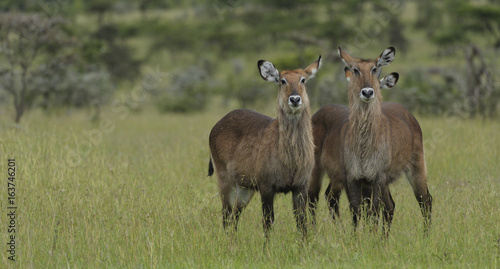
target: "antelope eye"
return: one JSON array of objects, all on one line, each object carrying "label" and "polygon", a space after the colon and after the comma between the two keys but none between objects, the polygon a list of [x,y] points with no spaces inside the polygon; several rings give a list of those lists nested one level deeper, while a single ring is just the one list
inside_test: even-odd
[{"label": "antelope eye", "polygon": [[374,74],[375,74],[377,70],[376,66],[375,68],[374,66],[371,71],[373,75]]},{"label": "antelope eye", "polygon": [[303,84],[305,84],[306,81],[305,78],[303,78],[299,81]]},{"label": "antelope eye", "polygon": [[285,85],[287,83],[285,79],[282,79],[281,82],[282,85]]},{"label": "antelope eye", "polygon": [[356,75],[360,75],[360,70],[357,68],[353,68],[353,70],[355,74]]}]

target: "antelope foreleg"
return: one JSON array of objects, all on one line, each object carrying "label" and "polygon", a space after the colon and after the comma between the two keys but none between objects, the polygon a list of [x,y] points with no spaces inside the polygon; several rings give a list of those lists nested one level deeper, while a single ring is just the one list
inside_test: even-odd
[{"label": "antelope foreleg", "polygon": [[358,224],[359,219],[361,215],[361,211],[362,193],[361,183],[352,179],[348,179],[347,182],[346,187],[346,191],[348,196],[349,202],[349,206],[352,213],[353,221],[354,228],[356,229]]},{"label": "antelope foreleg", "polygon": [[273,206],[274,200],[274,193],[265,193],[261,192],[262,207],[263,213],[263,226],[264,232],[266,239],[266,241],[269,240],[269,235],[271,227],[274,222],[274,210]]},{"label": "antelope foreleg", "polygon": [[297,228],[302,232],[302,236],[304,240],[307,236],[307,222],[306,211],[307,203],[306,205],[307,197],[307,191],[306,187],[302,188],[303,189],[293,191],[293,198],[292,196],[293,202],[294,213],[296,220]]}]

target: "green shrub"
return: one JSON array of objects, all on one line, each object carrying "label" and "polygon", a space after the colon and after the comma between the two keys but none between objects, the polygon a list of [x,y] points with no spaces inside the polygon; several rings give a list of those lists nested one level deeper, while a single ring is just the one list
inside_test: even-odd
[{"label": "green shrub", "polygon": [[184,71],[177,73],[172,76],[172,80],[170,84],[164,88],[160,89],[160,93],[157,97],[156,106],[162,112],[179,112],[184,113],[198,111],[203,111],[206,107],[208,99],[209,91],[212,82],[209,77],[206,71],[198,67],[192,66]]}]

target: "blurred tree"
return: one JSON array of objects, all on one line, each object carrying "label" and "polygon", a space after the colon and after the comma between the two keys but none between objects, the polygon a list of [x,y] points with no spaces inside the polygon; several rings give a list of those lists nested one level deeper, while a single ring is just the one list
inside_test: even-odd
[{"label": "blurred tree", "polygon": [[0,82],[0,87],[9,93],[13,98],[15,113],[15,122],[18,123],[27,108],[31,106],[35,96],[40,94],[40,90],[32,86],[30,82],[33,78],[33,66],[36,60],[46,61],[45,57],[52,51],[56,51],[63,46],[63,35],[61,29],[61,25],[65,22],[60,18],[48,18],[38,15],[29,15],[17,13],[8,13],[0,15],[0,53],[3,54],[8,65],[4,67],[0,72],[2,75]]},{"label": "blurred tree", "polygon": [[[110,81],[109,74],[106,69],[98,66],[88,67],[82,72],[73,66],[73,59],[54,59],[46,63],[37,66],[33,72],[33,78],[32,83],[33,87],[39,89],[41,97],[40,105],[44,110],[48,111],[55,108],[68,108],[72,107],[81,108],[90,108],[93,112],[92,119],[99,119],[102,105],[109,101],[114,91],[114,88]],[[34,95],[29,98],[34,98]]]},{"label": "blurred tree", "polygon": [[365,16],[365,5],[370,1],[364,0],[349,0],[351,1],[346,1],[341,3],[340,9],[339,11],[343,14],[348,14],[355,17],[356,21],[355,25],[359,26],[358,27],[362,25],[362,21]]},{"label": "blurred tree", "polygon": [[85,2],[85,9],[89,12],[97,14],[97,21],[99,25],[102,25],[104,20],[104,15],[112,9],[114,5],[117,0],[88,0],[86,1]]},{"label": "blurred tree", "polygon": [[398,48],[398,50],[402,51],[403,53],[407,52],[409,45],[408,39],[404,36],[404,30],[405,26],[397,15],[394,15],[391,20],[390,29],[391,29],[391,33],[389,36],[389,43],[390,45]]},{"label": "blurred tree", "polygon": [[206,36],[206,32],[210,32],[213,28],[211,23],[191,23],[181,20],[175,22],[162,22],[156,19],[144,21],[141,30],[141,34],[146,35],[151,38],[152,44],[146,57],[148,59],[156,56],[159,50],[165,49],[171,52],[172,58],[176,59],[180,52],[184,51],[188,51],[193,54],[197,55],[202,52],[202,47],[210,42]]},{"label": "blurred tree", "polygon": [[463,113],[451,105],[456,104],[458,100],[462,100],[462,91],[465,86],[463,80],[457,71],[446,68],[440,68],[436,67],[430,68],[415,66],[405,72],[402,80],[397,84],[395,89],[383,90],[384,98],[391,100],[395,100],[402,103],[411,111],[417,112],[421,114],[442,115],[446,113],[448,115],[454,115]]},{"label": "blurred tree", "polygon": [[[233,99],[238,100],[242,108],[248,108],[259,103],[259,101],[272,99],[272,96],[275,96],[275,91],[273,91],[273,87],[267,87],[262,82],[256,68],[245,67],[245,65],[241,59],[237,58],[232,60],[231,71],[223,85],[219,88],[222,88],[222,94],[226,103]],[[257,60],[253,66],[256,66]]]},{"label": "blurred tree", "polygon": [[289,9],[289,10],[294,9],[305,6],[305,5],[309,4],[313,4],[318,2],[318,0],[258,0],[263,4],[268,5],[276,8]]},{"label": "blurred tree", "polygon": [[5,11],[22,11],[26,10],[27,6],[25,5],[28,4],[24,1],[12,0],[2,0],[0,3],[0,12]]},{"label": "blurred tree", "polygon": [[139,9],[142,15],[143,21],[146,17],[147,11],[153,9],[163,9],[169,7],[169,3],[167,1],[161,0],[140,0],[138,1],[139,7]]},{"label": "blurred tree", "polygon": [[134,58],[132,49],[120,38],[122,33],[119,28],[119,27],[113,24],[106,24],[99,27],[84,43],[82,47],[82,54],[86,62],[94,64],[101,64],[105,66],[110,74],[112,79],[116,82],[123,80],[134,81],[140,74],[141,61]]},{"label": "blurred tree", "polygon": [[0,61],[5,59],[6,65],[0,65],[0,88],[10,95],[14,104],[15,116],[15,122],[19,123],[26,110],[38,104],[44,109],[61,106],[67,107],[72,106],[78,107],[91,106],[95,108],[96,116],[98,116],[100,106],[109,99],[114,89],[109,81],[107,72],[95,65],[82,64],[80,57],[77,52],[77,39],[69,35],[67,22],[59,17],[50,18],[37,14],[7,13],[0,17]]},{"label": "blurred tree", "polygon": [[[409,44],[408,39],[404,35],[405,25],[401,21],[400,14],[399,14],[402,10],[402,6],[390,6],[395,3],[388,3],[385,1],[375,1],[373,4],[373,11],[371,15],[375,20],[378,25],[377,32],[382,37],[387,37],[389,45],[396,47],[400,51],[404,53],[407,51]],[[383,35],[384,32],[390,32],[390,34]],[[398,5],[403,5],[403,3],[398,3]]]},{"label": "blurred tree", "polygon": [[[322,70],[318,73],[321,77],[321,74],[329,74],[322,77],[325,79],[315,78],[311,81],[309,81],[307,86],[309,94],[311,104],[319,107],[325,105],[334,103],[338,103],[347,104],[347,82],[345,77],[343,65],[338,64],[337,66],[333,66],[332,70]],[[318,81],[315,87],[308,84],[313,82]],[[323,60],[327,61],[328,59]]]},{"label": "blurred tree", "polygon": [[471,116],[475,116],[477,112],[481,115],[490,117],[494,115],[499,98],[492,94],[495,92],[493,79],[491,71],[486,62],[481,50],[478,46],[471,44],[465,48],[466,70],[466,74],[467,88],[465,92],[467,100],[466,108],[470,111]]},{"label": "blurred tree", "polygon": [[425,29],[428,36],[434,35],[435,30],[439,29],[439,26],[442,24],[443,16],[440,15],[440,10],[438,6],[443,4],[439,2],[441,1],[421,0],[415,1],[417,8],[417,19],[415,23],[415,27],[421,29]]},{"label": "blurred tree", "polygon": [[203,111],[206,107],[212,82],[206,71],[196,66],[191,66],[191,67],[176,73],[172,77],[171,82],[167,86],[160,90],[159,94],[155,98],[158,109],[163,112],[179,112],[184,113],[196,111]]},{"label": "blurred tree", "polygon": [[[466,87],[463,94],[465,100],[464,108],[471,116],[480,115],[490,117],[496,113],[496,105],[500,100],[498,89],[494,87],[494,77],[492,74],[492,63],[483,57],[483,50],[492,49],[496,48],[496,44],[500,44],[500,6],[492,3],[472,3],[468,1],[461,0],[460,2],[452,1],[447,1],[445,6],[439,12],[448,19],[446,24],[441,25],[440,30],[435,32],[431,40],[442,47],[450,47],[454,50],[459,50],[464,55],[466,70],[465,74],[466,82]],[[475,43],[478,36],[482,36],[488,43],[485,47]]]}]

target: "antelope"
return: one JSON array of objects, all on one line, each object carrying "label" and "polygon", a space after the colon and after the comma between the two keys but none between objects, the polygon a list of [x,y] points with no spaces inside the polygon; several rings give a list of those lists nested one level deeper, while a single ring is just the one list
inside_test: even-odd
[{"label": "antelope", "polygon": [[345,75],[348,82],[348,108],[341,105],[328,105],[321,108],[312,118],[315,146],[315,164],[308,194],[311,217],[315,223],[315,213],[322,179],[325,170],[330,180],[325,194],[331,215],[333,219],[339,216],[338,202],[342,189],[346,189],[355,229],[357,227],[362,205],[369,201],[368,213],[377,220],[380,209],[382,208],[384,220],[384,231],[388,234],[393,217],[395,205],[388,186],[405,173],[420,207],[424,220],[424,229],[427,234],[431,219],[432,197],[428,189],[421,128],[413,115],[403,106],[396,103],[382,102],[381,88],[391,88],[396,84],[399,77],[398,73],[391,73],[381,80],[378,80],[382,67],[391,63],[395,55],[395,49],[390,47],[383,51],[379,57],[373,60],[353,58],[339,47],[338,52],[340,57],[345,64]]},{"label": "antelope", "polygon": [[274,212],[273,203],[275,194],[292,192],[293,206],[297,227],[302,233],[303,238],[307,236],[306,220],[308,184],[314,164],[314,147],[309,99],[306,90],[305,84],[310,78],[314,77],[321,64],[321,56],[306,68],[279,72],[272,63],[264,60],[258,61],[258,66],[261,77],[266,81],[274,82],[280,86],[277,101],[278,114],[276,119],[264,115],[247,109],[234,110],[222,118],[212,129],[209,138],[210,153],[209,170],[209,176],[214,174],[214,166],[217,173],[219,192],[222,203],[223,229],[232,225],[236,231],[239,217],[241,212],[248,204],[256,191],[260,193],[262,203],[264,235],[268,241],[270,229],[274,221]]}]

